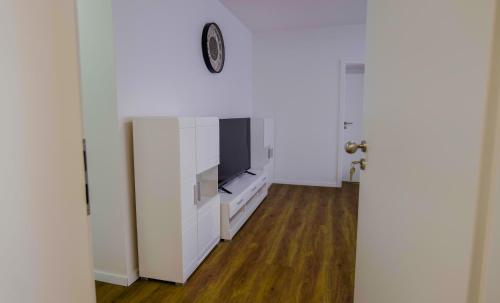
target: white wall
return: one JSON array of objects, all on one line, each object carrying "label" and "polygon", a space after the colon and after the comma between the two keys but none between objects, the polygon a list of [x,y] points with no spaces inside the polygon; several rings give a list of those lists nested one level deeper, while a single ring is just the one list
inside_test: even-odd
[{"label": "white wall", "polygon": [[340,60],[345,58],[364,59],[365,35],[364,25],[356,25],[292,31],[279,31],[254,34],[254,116],[273,116],[275,120],[275,182],[282,183],[329,186],[337,186],[337,148]]},{"label": "white wall", "polygon": [[[160,115],[202,115],[247,116],[251,115],[252,89],[252,43],[250,31],[217,0],[175,0],[149,1],[146,5],[143,1],[125,0],[114,1],[114,17],[116,61],[119,114],[122,119],[135,116]],[[204,64],[201,48],[201,35],[203,27],[207,22],[217,22],[223,32],[226,50],[226,62],[222,74],[211,74]]]},{"label": "white wall", "polygon": [[[85,134],[88,144],[90,194],[92,210],[92,233],[94,248],[96,279],[122,285],[130,285],[137,277],[137,255],[132,144],[130,118],[136,116],[159,115],[188,115],[229,117],[250,116],[252,103],[252,35],[222,4],[215,0],[172,1],[168,0],[143,2],[130,0],[111,1],[79,0],[79,11]],[[204,23],[217,22],[223,31],[226,48],[226,62],[222,74],[211,74],[204,65],[201,49],[201,35]]]},{"label": "white wall", "polygon": [[122,148],[116,98],[113,37],[111,0],[78,0],[78,12],[82,85],[82,90],[84,125],[84,133],[87,144],[87,151],[93,246],[95,276],[97,280],[123,285],[130,285],[137,277],[137,254],[133,247],[134,235],[130,230],[127,183],[122,178],[127,173],[122,164],[125,158],[125,154]]},{"label": "white wall", "polygon": [[95,294],[84,190],[79,74],[75,8],[73,1],[59,0],[38,1],[18,0],[0,1],[0,67],[0,136],[2,140],[0,151],[0,193],[2,209],[0,216],[0,269],[0,302],[81,303],[95,302]]}]

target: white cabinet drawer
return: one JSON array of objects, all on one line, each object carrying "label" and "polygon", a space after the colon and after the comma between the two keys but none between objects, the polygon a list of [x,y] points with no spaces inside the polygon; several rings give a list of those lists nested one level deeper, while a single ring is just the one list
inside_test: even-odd
[{"label": "white cabinet drawer", "polygon": [[259,188],[266,184],[267,184],[268,180],[268,177],[267,176],[263,176],[263,177],[259,179],[259,185],[258,183]]},{"label": "white cabinet drawer", "polygon": [[236,199],[233,200],[229,205],[229,216],[231,217],[235,215],[254,195],[256,195],[259,190],[265,183],[265,178],[260,178],[254,185],[250,187],[244,192]]},{"label": "white cabinet drawer", "polygon": [[261,182],[259,181],[251,187],[250,188],[248,192],[246,193],[247,201],[253,197],[258,191],[261,186]]},{"label": "white cabinet drawer", "polygon": [[246,207],[247,215],[250,216],[256,209],[261,203],[264,198],[267,194],[267,189],[266,187],[262,185],[255,195],[252,198],[247,204]]},{"label": "white cabinet drawer", "polygon": [[244,208],[245,203],[248,199],[247,200],[246,195],[239,195],[241,196],[237,199],[233,200],[233,202],[229,204],[229,216],[230,218],[234,216],[243,206]]},{"label": "white cabinet drawer", "polygon": [[229,227],[230,237],[232,237],[241,227],[245,222],[247,217],[247,213],[245,209],[246,208],[241,208],[229,221]]}]

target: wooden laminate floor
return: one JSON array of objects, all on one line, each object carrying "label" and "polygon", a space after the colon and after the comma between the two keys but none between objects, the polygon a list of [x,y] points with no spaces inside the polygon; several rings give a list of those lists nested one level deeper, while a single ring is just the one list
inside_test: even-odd
[{"label": "wooden laminate floor", "polygon": [[273,185],[267,198],[231,242],[220,243],[191,277],[184,286],[177,286],[167,282],[139,280],[128,288],[97,282],[96,285],[98,302],[221,302],[246,302],[250,303],[265,302],[329,302],[348,303],[353,302],[354,274],[357,216],[358,184],[344,184],[343,189],[282,185]]}]

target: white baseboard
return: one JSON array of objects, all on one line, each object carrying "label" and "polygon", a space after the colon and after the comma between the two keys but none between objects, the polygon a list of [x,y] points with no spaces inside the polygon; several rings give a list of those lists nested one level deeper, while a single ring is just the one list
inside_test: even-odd
[{"label": "white baseboard", "polygon": [[119,275],[111,273],[99,271],[95,270],[97,271],[94,271],[96,281],[108,283],[118,285],[124,286],[128,286],[128,277],[125,275]]},{"label": "white baseboard", "polygon": [[139,279],[139,273],[138,269],[135,269],[131,275],[129,275],[128,280],[128,286],[132,285],[133,283]]},{"label": "white baseboard", "polygon": [[131,276],[121,275],[96,270],[94,271],[95,279],[96,281],[108,283],[116,285],[125,286],[129,286],[136,281],[139,277],[138,270],[134,271]]},{"label": "white baseboard", "polygon": [[330,182],[304,181],[292,180],[278,179],[274,179],[273,183],[277,184],[298,185],[309,186],[330,187],[341,187],[341,182],[340,184],[336,182]]}]

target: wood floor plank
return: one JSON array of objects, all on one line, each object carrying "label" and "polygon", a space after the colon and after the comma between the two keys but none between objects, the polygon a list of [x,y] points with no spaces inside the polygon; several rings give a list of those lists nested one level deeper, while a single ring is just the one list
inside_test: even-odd
[{"label": "wood floor plank", "polygon": [[341,189],[318,187],[283,185],[272,185],[268,196],[232,241],[220,243],[197,270],[184,286],[177,286],[168,282],[139,280],[130,287],[124,287],[96,282],[97,302],[103,303],[114,302],[147,303],[194,302],[206,303],[213,302],[246,302],[250,303],[269,302],[313,302],[352,303],[353,299],[358,201],[358,184],[345,183]]}]

